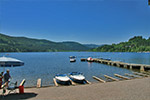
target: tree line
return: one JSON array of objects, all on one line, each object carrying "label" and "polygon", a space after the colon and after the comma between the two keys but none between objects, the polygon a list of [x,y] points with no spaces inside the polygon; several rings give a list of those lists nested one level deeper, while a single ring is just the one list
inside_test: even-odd
[{"label": "tree line", "polygon": [[104,45],[100,47],[93,49],[92,50],[92,51],[101,52],[150,52],[150,37],[147,39],[146,39],[141,36],[134,36],[134,37],[130,39],[126,42],[122,42],[118,44],[106,45]]}]

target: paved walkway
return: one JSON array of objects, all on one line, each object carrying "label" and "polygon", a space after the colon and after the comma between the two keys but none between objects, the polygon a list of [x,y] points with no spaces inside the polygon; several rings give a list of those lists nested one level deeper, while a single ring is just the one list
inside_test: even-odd
[{"label": "paved walkway", "polygon": [[[26,88],[25,90],[25,94],[13,94],[5,96],[3,100],[12,99],[18,100],[22,99],[39,100],[150,100],[150,77],[148,78],[137,79],[122,81],[116,82],[100,83],[96,83],[89,85],[68,86],[56,87],[51,87],[36,89],[38,88]],[[1,100],[1,97],[0,99]]]}]

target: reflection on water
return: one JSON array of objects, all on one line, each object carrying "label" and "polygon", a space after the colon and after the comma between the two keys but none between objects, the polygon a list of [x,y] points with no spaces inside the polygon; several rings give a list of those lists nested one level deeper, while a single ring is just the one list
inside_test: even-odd
[{"label": "reflection on water", "polygon": [[[103,77],[104,74],[108,75],[113,76],[114,73],[118,73],[119,74],[124,75],[124,73],[131,73],[131,70],[106,65],[98,63],[85,62],[81,62],[80,59],[83,58],[93,57],[94,58],[110,58],[114,61],[121,61],[131,63],[150,64],[150,53],[108,53],[90,52],[40,52],[36,53],[9,53],[9,55],[8,56],[16,58],[21,60],[25,62],[25,65],[20,67],[9,68],[10,70],[10,72],[13,78],[12,81],[18,81],[18,83],[22,81],[21,80],[25,78],[26,80],[25,86],[35,86],[36,84],[37,79],[40,78],[42,79],[42,85],[48,85],[53,84],[53,80],[52,80],[55,74],[62,73],[62,74],[67,73],[65,74],[72,72],[83,72],[87,80],[92,81],[96,81],[91,77],[94,76]],[[69,56],[76,56],[76,62],[72,63],[70,63]],[[0,56],[5,55],[2,52]],[[4,68],[0,68],[0,71],[4,70],[2,69]]]}]

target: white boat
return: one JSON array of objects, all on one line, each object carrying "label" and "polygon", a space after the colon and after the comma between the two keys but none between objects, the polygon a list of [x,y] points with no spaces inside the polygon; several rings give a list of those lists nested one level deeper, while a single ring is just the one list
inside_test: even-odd
[{"label": "white boat", "polygon": [[69,74],[69,76],[73,81],[78,82],[83,82],[85,79],[84,75],[82,73],[78,72],[73,72]]},{"label": "white boat", "polygon": [[70,57],[70,62],[75,62],[76,60],[76,56],[70,56],[69,59]]},{"label": "white boat", "polygon": [[77,60],[74,58],[70,58],[70,62],[75,62]]},{"label": "white boat", "polygon": [[65,74],[57,74],[56,76],[55,74],[55,78],[57,82],[57,83],[62,84],[70,84],[70,78]]},{"label": "white boat", "polygon": [[92,57],[88,57],[87,60],[87,61],[92,62],[93,60],[93,58]]}]

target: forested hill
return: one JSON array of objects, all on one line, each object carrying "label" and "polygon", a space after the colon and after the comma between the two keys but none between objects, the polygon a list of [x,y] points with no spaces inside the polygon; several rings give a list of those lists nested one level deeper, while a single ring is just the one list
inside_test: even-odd
[{"label": "forested hill", "polygon": [[128,42],[122,42],[118,44],[106,45],[104,45],[100,47],[93,49],[92,50],[92,51],[103,52],[150,52],[150,36],[149,39],[146,39],[141,36],[136,36],[128,40]]},{"label": "forested hill", "polygon": [[59,51],[82,51],[89,50],[89,48],[79,43],[75,42],[54,42],[42,39],[34,39],[23,37],[14,37],[5,35],[0,33],[0,52],[42,52]]}]

